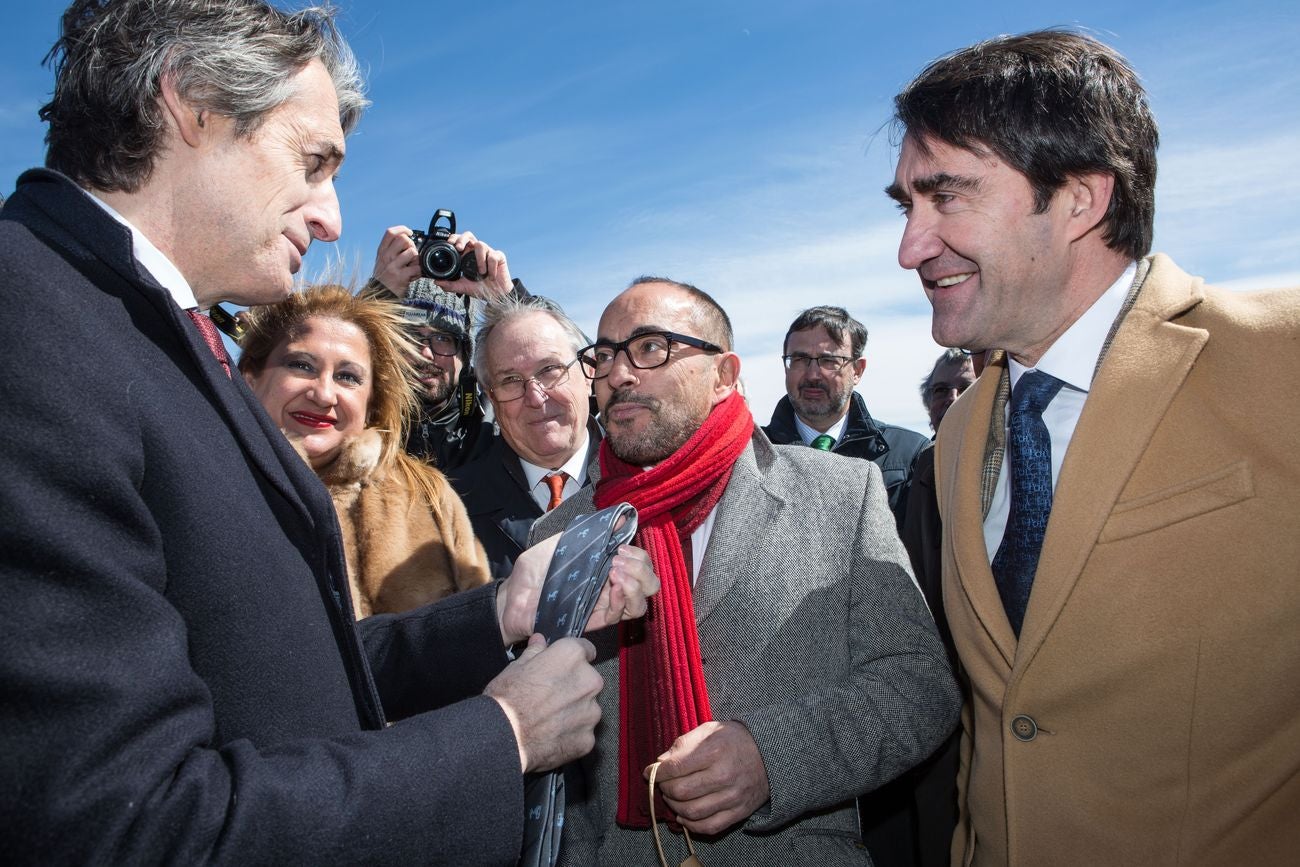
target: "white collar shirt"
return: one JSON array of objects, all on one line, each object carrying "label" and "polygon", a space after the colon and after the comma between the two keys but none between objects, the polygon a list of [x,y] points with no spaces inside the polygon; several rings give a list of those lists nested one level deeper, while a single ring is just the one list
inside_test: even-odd
[{"label": "white collar shirt", "polygon": [[[1042,416],[1050,436],[1053,489],[1058,481],[1062,465],[1090,389],[1092,377],[1105,342],[1121,311],[1136,274],[1136,264],[1132,263],[1121,275],[1045,352],[1034,368],[1029,368],[1008,357],[1010,381],[1013,390],[1023,374],[1036,369],[1059,379],[1065,384],[1044,410]],[[1010,509],[1010,473],[1005,459],[998,477],[989,511],[983,526],[988,558],[991,563],[1004,536]],[[1003,421],[1005,428],[1011,407],[1009,401]]]},{"label": "white collar shirt", "polygon": [[[796,412],[795,417],[796,429],[804,444],[810,446],[817,437],[822,436],[823,432],[816,430],[804,422]],[[831,437],[837,444],[847,422],[847,411],[838,421],[827,429],[823,434]]]},{"label": "white collar shirt", "polygon": [[584,430],[579,447],[564,465],[557,468],[541,467],[520,458],[520,463],[529,486],[530,494],[544,512],[550,501],[551,494],[549,486],[545,482],[546,477],[557,471],[564,471],[567,475],[561,498],[566,499],[581,488],[586,483],[588,458],[589,434]]}]

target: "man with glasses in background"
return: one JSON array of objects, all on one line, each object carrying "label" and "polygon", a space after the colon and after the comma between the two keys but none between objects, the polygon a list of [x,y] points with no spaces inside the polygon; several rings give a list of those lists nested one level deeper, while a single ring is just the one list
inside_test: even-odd
[{"label": "man with glasses in background", "polygon": [[788,329],[783,346],[787,396],[779,401],[764,432],[777,444],[799,443],[851,457],[874,461],[883,475],[891,509],[901,516],[900,496],[906,486],[914,458],[927,441],[924,436],[912,430],[876,421],[868,412],[863,398],[854,391],[868,363],[863,356],[868,330],[841,307],[819,306],[802,311]]},{"label": "man with glasses in background", "polygon": [[[597,728],[597,746],[569,787],[560,864],[588,866],[654,863],[647,767],[658,760],[655,817],[690,829],[700,860],[712,867],[780,863],[834,865],[864,864],[853,799],[922,761],[954,727],[957,693],[942,644],[910,573],[888,509],[880,472],[868,461],[842,461],[803,447],[772,446],[736,390],[740,368],[727,315],[710,296],[693,286],[647,276],[636,281],[604,310],[596,342],[578,354],[584,373],[593,380],[605,433],[593,482],[536,523],[532,538],[543,538],[579,514],[626,501],[640,511],[636,544],[648,550],[664,589],[647,616],[627,630],[595,632],[604,722]],[[685,842],[660,829],[674,864],[686,856]]]},{"label": "man with glasses in background", "polygon": [[590,420],[590,385],[576,370],[578,350],[588,341],[582,331],[554,302],[536,295],[521,299],[509,296],[486,307],[475,342],[474,369],[488,396],[500,432],[484,455],[449,473],[453,485],[465,503],[476,535],[486,549],[494,578],[506,578],[524,547],[533,522],[588,483],[588,464],[594,459],[600,438],[599,428]]}]

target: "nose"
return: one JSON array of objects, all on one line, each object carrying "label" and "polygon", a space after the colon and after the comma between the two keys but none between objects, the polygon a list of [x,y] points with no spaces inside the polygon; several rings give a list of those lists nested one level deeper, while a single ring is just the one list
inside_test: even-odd
[{"label": "nose", "polygon": [[340,207],[333,181],[324,182],[308,204],[305,216],[308,229],[315,240],[330,242],[336,241],[341,236],[342,224]]},{"label": "nose", "polygon": [[525,389],[523,397],[525,404],[531,407],[538,408],[543,407],[549,397],[546,391],[536,380],[530,379],[525,382]]},{"label": "nose", "polygon": [[898,261],[901,267],[908,270],[917,270],[922,264],[942,254],[943,244],[938,235],[932,218],[921,211],[918,207],[914,207],[907,218],[898,253]]},{"label": "nose", "polygon": [[332,376],[327,374],[319,377],[313,384],[311,397],[318,405],[328,408],[334,406],[338,401]]},{"label": "nose", "polygon": [[622,386],[638,382],[636,375],[637,370],[631,363],[624,348],[615,353],[609,374],[603,379],[609,387],[616,390]]}]

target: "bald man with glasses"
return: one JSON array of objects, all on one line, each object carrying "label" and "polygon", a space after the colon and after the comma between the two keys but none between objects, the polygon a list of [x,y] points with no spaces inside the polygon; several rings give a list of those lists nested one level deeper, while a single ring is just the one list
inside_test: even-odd
[{"label": "bald man with glasses", "polygon": [[[593,482],[536,523],[532,538],[541,539],[576,515],[626,501],[640,511],[636,544],[649,551],[663,590],[646,617],[626,630],[604,630],[595,636],[603,717],[592,756],[571,770],[559,867],[611,867],[656,863],[653,825],[677,819],[659,832],[670,863],[680,863],[690,849],[679,829],[689,829],[700,861],[712,867],[776,864],[859,865],[869,863],[861,847],[854,797],[904,773],[928,756],[953,728],[958,700],[947,659],[895,531],[879,472],[868,462],[843,460],[799,446],[772,446],[736,390],[741,368],[726,311],[699,288],[659,277],[641,277],[606,306],[594,342],[579,353],[580,369],[592,383],[605,430]],[[653,797],[646,772],[658,760]]]},{"label": "bald man with glasses", "polygon": [[802,311],[788,329],[783,346],[787,395],[778,402],[765,432],[774,444],[800,443],[847,456],[873,460],[882,471],[891,508],[897,517],[902,514],[901,495],[907,484],[915,457],[927,441],[925,436],[914,431],[875,420],[868,411],[863,398],[854,391],[866,368],[864,353],[868,330],[841,307],[819,306]]}]

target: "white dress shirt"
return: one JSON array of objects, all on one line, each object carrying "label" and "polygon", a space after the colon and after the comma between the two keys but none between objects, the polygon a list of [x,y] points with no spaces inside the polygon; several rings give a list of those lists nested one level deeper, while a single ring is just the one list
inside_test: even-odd
[{"label": "white dress shirt", "polygon": [[[795,417],[796,429],[804,444],[811,446],[814,439],[823,434],[805,423],[796,412]],[[824,433],[829,436],[837,443],[847,422],[847,410],[844,415]]]},{"label": "white dress shirt", "polygon": [[529,486],[530,494],[544,512],[550,503],[551,494],[549,486],[545,481],[546,477],[557,471],[564,471],[567,475],[561,498],[566,499],[581,488],[586,483],[587,456],[589,439],[588,434],[584,429],[580,446],[565,464],[558,468],[542,467],[531,463],[520,457],[520,462]]},{"label": "white dress shirt", "polygon": [[[1107,337],[1120,313],[1136,274],[1136,264],[1132,263],[1121,275],[1047,350],[1034,368],[1027,368],[1012,358],[1008,358],[1010,380],[1013,391],[1021,376],[1031,370],[1040,370],[1066,383],[1044,410],[1042,416],[1050,437],[1053,490],[1058,482],[1061,467],[1089,391],[1094,371]],[[1007,462],[1004,458],[989,510],[983,526],[988,558],[991,563],[1001,543],[1009,517],[1010,501],[1010,477]],[[1008,401],[1004,426],[1009,421],[1010,405]]]}]

